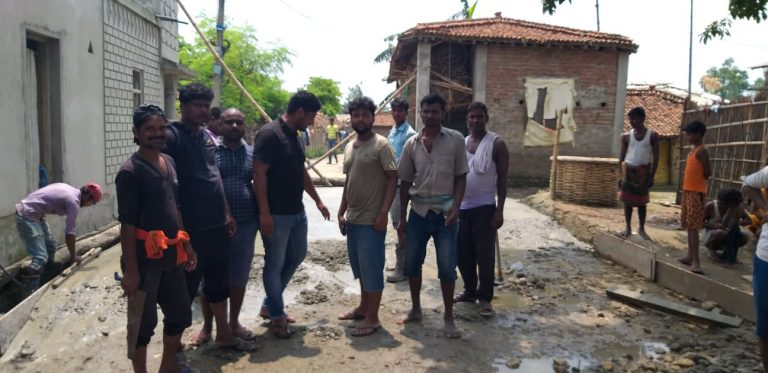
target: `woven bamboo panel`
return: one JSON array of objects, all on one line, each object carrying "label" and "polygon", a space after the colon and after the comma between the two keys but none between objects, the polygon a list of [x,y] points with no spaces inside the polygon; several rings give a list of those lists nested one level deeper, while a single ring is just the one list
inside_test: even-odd
[{"label": "woven bamboo panel", "polygon": [[616,206],[618,182],[620,175],[617,158],[602,158],[558,156],[557,177],[555,185],[555,194],[557,199],[565,201],[588,205]]}]

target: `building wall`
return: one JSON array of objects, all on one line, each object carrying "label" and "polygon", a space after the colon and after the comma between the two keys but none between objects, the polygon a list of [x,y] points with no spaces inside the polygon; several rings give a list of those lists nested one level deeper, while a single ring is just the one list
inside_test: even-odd
[{"label": "building wall", "polygon": [[[0,163],[0,264],[7,265],[27,255],[15,229],[15,204],[37,187],[37,165],[27,165],[28,149],[39,147],[36,133],[31,137],[25,133],[27,125],[24,98],[25,87],[23,80],[27,58],[26,43],[27,33],[31,32],[58,42],[59,48],[58,58],[59,106],[57,120],[61,135],[51,140],[61,146],[61,181],[75,185],[81,185],[89,181],[105,183],[104,163],[103,98],[103,66],[101,8],[101,0],[39,0],[35,1],[0,1],[0,12],[3,20],[0,24],[0,47],[3,51],[0,67],[0,110],[3,114],[3,134],[0,138],[0,144],[5,160]],[[86,209],[82,212],[78,227],[79,232],[85,233],[111,220],[111,206],[102,205]],[[61,218],[53,217],[47,219],[59,238],[63,238]]]},{"label": "building wall", "polygon": [[611,157],[613,145],[617,84],[617,74],[620,52],[611,50],[521,47],[502,45],[489,45],[487,55],[486,101],[490,116],[489,129],[503,136],[510,150],[510,183],[515,184],[548,184],[552,147],[523,148],[524,125],[527,117],[525,102],[525,77],[574,78],[577,95],[574,118],[578,128],[575,138],[575,147],[569,144],[560,144],[560,155],[600,157]]},{"label": "building wall", "polygon": [[[92,181],[104,185],[104,199],[99,205],[82,209],[78,221],[78,234],[84,234],[114,221],[115,205],[113,179],[118,166],[134,149],[131,135],[131,112],[133,107],[132,74],[134,67],[144,70],[144,102],[163,103],[163,89],[160,71],[160,55],[171,61],[177,61],[176,24],[166,22],[158,27],[155,14],[176,17],[176,6],[174,0],[31,0],[27,1],[0,1],[0,11],[4,22],[0,23],[0,47],[4,50],[0,68],[0,111],[4,116],[3,134],[0,138],[0,148],[8,161],[0,163],[0,233],[0,264],[8,265],[27,256],[15,227],[15,204],[37,188],[37,150],[39,141],[35,131],[28,130],[30,113],[25,109],[24,78],[28,59],[26,40],[29,32],[57,42],[59,51],[56,68],[59,85],[56,99],[60,102],[56,125],[61,134],[50,140],[60,146],[61,181],[76,186]],[[57,240],[63,244],[63,217],[46,217]]]}]

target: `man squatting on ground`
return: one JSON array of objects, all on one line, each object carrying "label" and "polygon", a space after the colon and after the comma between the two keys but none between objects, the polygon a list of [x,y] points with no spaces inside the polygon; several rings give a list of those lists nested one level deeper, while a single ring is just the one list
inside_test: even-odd
[{"label": "man squatting on ground", "polygon": [[631,221],[633,207],[637,207],[639,224],[638,233],[642,238],[650,239],[645,231],[646,210],[649,199],[649,192],[653,184],[659,161],[659,138],[657,133],[645,126],[646,111],[641,107],[635,107],[629,111],[628,118],[632,129],[621,136],[621,147],[620,160],[622,178],[620,184],[620,199],[623,201],[626,229],[618,235],[626,239],[632,234]]},{"label": "man squatting on ground", "polygon": [[[230,237],[236,232],[236,223],[230,214],[215,157],[218,140],[212,133],[203,127],[209,117],[209,109],[213,94],[210,89],[198,83],[193,83],[180,89],[179,100],[181,104],[181,121],[172,123],[168,128],[166,147],[162,150],[174,159],[177,169],[179,184],[179,202],[184,225],[190,235],[191,243],[197,253],[199,261],[195,270],[187,273],[187,283],[190,301],[194,299],[202,280],[201,306],[204,310],[208,301],[216,323],[217,334],[215,340],[217,347],[251,351],[255,349],[255,345],[232,335],[227,318],[227,299],[229,295],[229,279]],[[206,337],[198,335],[197,340]]]},{"label": "man squatting on ground", "polygon": [[465,140],[469,171],[466,178],[466,188],[459,213],[458,254],[458,265],[465,287],[464,291],[454,298],[454,302],[473,302],[479,299],[479,313],[483,316],[492,316],[493,312],[491,302],[493,298],[496,232],[503,225],[503,213],[507,190],[507,176],[509,160],[509,152],[503,139],[495,133],[486,131],[486,124],[489,119],[487,107],[483,102],[473,102],[467,109],[466,123],[470,134]]},{"label": "man squatting on ground", "polygon": [[731,264],[736,264],[738,249],[748,243],[749,237],[741,228],[741,224],[748,225],[752,222],[745,208],[742,204],[743,199],[740,191],[733,188],[725,188],[718,191],[716,200],[706,204],[704,214],[704,245],[707,249],[711,260]]},{"label": "man squatting on ground", "polygon": [[[753,298],[755,303],[756,315],[756,334],[759,339],[762,362],[764,371],[768,372],[768,223],[763,216],[763,224],[756,248],[755,256],[753,260]],[[759,171],[750,175],[742,177],[742,190],[744,198],[751,200],[755,207],[768,212],[768,204],[761,190],[763,188],[768,188],[768,165]]]},{"label": "man squatting on ground", "polygon": [[265,252],[263,278],[266,295],[260,316],[271,319],[271,331],[276,337],[289,338],[293,333],[288,324],[295,321],[284,312],[283,293],[296,270],[304,259],[307,251],[307,219],[302,199],[305,190],[315,202],[317,207],[327,221],[331,216],[317,193],[305,166],[304,142],[297,133],[312,124],[321,105],[317,97],[307,91],[299,91],[291,97],[285,114],[276,120],[264,126],[257,134],[254,143],[254,160],[253,179],[259,211],[259,221]]},{"label": "man squatting on ground", "polygon": [[361,293],[361,303],[353,310],[339,316],[340,320],[362,320],[358,326],[351,332],[351,336],[365,336],[373,333],[381,327],[378,314],[384,283],[383,273],[385,260],[385,241],[387,225],[387,216],[395,195],[397,179],[397,169],[394,153],[386,138],[372,131],[375,115],[376,106],[369,97],[361,97],[352,101],[348,106],[352,127],[357,134],[357,138],[346,146],[343,169],[346,176],[342,198],[338,213],[338,222],[342,235],[346,235],[349,260],[355,278],[360,279]]},{"label": "man squatting on ground", "polygon": [[457,131],[443,127],[440,123],[444,120],[446,100],[436,94],[430,94],[420,100],[420,114],[424,126],[418,134],[406,142],[398,169],[398,174],[401,180],[401,206],[405,207],[412,200],[411,211],[406,222],[406,209],[402,209],[399,229],[405,234],[406,242],[404,273],[408,278],[412,301],[412,308],[401,323],[406,323],[421,320],[422,316],[420,297],[422,278],[421,271],[426,254],[426,246],[431,236],[434,241],[438,271],[445,310],[444,317],[444,335],[449,338],[457,338],[461,336],[453,320],[453,300],[457,261],[457,240],[459,207],[464,194],[468,169],[463,135]]},{"label": "man squatting on ground", "polygon": [[699,230],[704,227],[704,202],[707,191],[707,180],[712,174],[708,150],[703,144],[703,138],[706,132],[706,125],[698,120],[687,124],[682,128],[692,148],[687,156],[683,181],[683,189],[681,213],[681,226],[687,230],[688,240],[688,251],[685,257],[678,259],[680,263],[690,266],[690,272],[702,274],[700,263],[699,252]]},{"label": "man squatting on ground", "polygon": [[[391,114],[395,124],[388,134],[388,141],[393,149],[398,163],[402,155],[404,145],[409,138],[417,133],[407,121],[407,115],[409,107],[408,101],[403,98],[399,97],[394,99],[390,105],[391,109]],[[397,229],[397,242],[395,248],[396,258],[396,262],[395,266],[386,269],[394,271],[391,275],[387,277],[387,282],[394,283],[403,281],[407,278],[403,275],[404,251],[404,246],[405,242],[404,233]],[[400,186],[398,181],[395,197],[390,210],[390,215],[393,226],[396,230],[400,221],[401,210],[400,199]]]},{"label": "man squatting on ground", "polygon": [[127,341],[137,345],[132,361],[134,372],[146,372],[147,347],[157,323],[157,304],[163,310],[163,350],[160,372],[179,372],[176,356],[183,331],[191,325],[191,311],[184,270],[193,271],[196,265],[196,255],[189,242],[189,236],[182,229],[176,196],[178,186],[174,163],[171,157],[160,152],[165,144],[167,122],[163,111],[155,105],[141,105],[133,114],[133,126],[134,142],[139,143],[139,150],[123,163],[115,179],[122,251],[123,276],[121,285],[130,301],[139,289],[146,294],[136,341]]},{"label": "man squatting on ground", "polygon": [[[228,108],[221,113],[218,128],[223,143],[218,146],[216,156],[216,163],[221,176],[227,201],[238,228],[230,240],[229,277],[229,325],[233,335],[249,341],[255,337],[254,333],[240,324],[239,319],[254,254],[254,247],[258,226],[258,209],[252,184],[253,156],[253,148],[245,142],[245,115],[237,108]],[[207,304],[203,304],[202,310],[204,322],[202,330],[192,343],[198,345],[208,341],[212,333],[213,317],[212,310]]]}]

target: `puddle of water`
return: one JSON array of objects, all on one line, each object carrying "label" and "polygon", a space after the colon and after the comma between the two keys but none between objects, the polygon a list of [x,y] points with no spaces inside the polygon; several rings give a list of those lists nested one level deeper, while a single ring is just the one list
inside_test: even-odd
[{"label": "puddle of water", "polygon": [[[553,367],[553,358],[530,358],[522,359],[519,368],[513,369],[506,366],[508,359],[502,358],[498,358],[494,360],[493,366],[497,372],[504,373],[532,373],[551,372],[555,371]],[[575,367],[583,370],[591,364],[583,359],[575,358],[563,359],[568,362],[569,367]],[[568,370],[570,373],[570,368]]]},{"label": "puddle of water", "polygon": [[530,302],[527,298],[517,294],[511,293],[502,293],[504,294],[499,294],[494,298],[493,303],[494,307],[501,310],[514,311],[525,309],[529,306]]}]

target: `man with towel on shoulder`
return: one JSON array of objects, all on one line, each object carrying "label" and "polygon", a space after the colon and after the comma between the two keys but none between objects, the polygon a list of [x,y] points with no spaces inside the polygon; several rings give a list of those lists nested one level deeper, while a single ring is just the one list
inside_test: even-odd
[{"label": "man with towel on shoulder", "polygon": [[473,102],[467,109],[467,126],[470,134],[465,140],[469,171],[466,178],[466,189],[460,206],[459,217],[458,250],[458,267],[464,283],[465,290],[454,298],[454,302],[474,302],[479,300],[479,313],[483,316],[492,316],[493,312],[491,302],[493,298],[496,232],[503,223],[503,212],[506,198],[509,157],[508,149],[502,138],[495,133],[486,131],[486,125],[489,117],[486,105],[481,102]]},{"label": "man with towel on shoulder", "polygon": [[635,107],[627,113],[632,129],[622,135],[621,144],[620,162],[622,169],[622,178],[620,182],[620,198],[624,204],[624,208],[626,228],[624,232],[619,233],[620,237],[627,238],[632,234],[631,221],[633,207],[637,207],[639,220],[638,234],[645,239],[650,239],[645,230],[646,206],[649,201],[649,192],[653,184],[659,160],[659,135],[645,126],[645,110],[641,107]]}]

